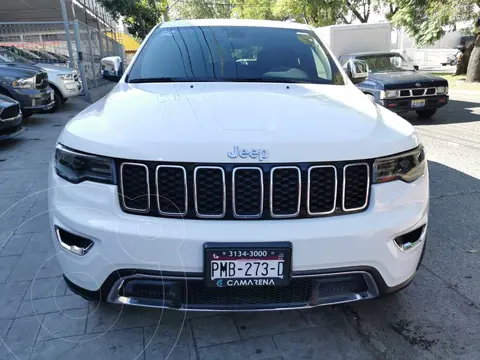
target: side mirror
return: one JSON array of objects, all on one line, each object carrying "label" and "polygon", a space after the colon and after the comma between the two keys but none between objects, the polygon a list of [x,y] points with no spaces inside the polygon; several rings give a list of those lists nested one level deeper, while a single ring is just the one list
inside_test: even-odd
[{"label": "side mirror", "polygon": [[354,59],[350,59],[346,64],[346,68],[347,74],[353,83],[356,84],[360,83],[366,80],[367,80],[369,71],[368,65],[365,61],[361,60]]},{"label": "side mirror", "polygon": [[106,57],[101,60],[101,73],[103,78],[109,81],[118,82],[121,78],[123,74],[123,66],[121,58],[117,56],[110,57]]},{"label": "side mirror", "polygon": [[414,68],[417,72],[419,70],[419,66],[417,65],[413,65]]}]

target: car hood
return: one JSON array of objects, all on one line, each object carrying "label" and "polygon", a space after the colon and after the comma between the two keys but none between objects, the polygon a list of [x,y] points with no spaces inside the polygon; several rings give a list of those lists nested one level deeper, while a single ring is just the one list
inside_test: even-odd
[{"label": "car hood", "polygon": [[62,73],[64,74],[71,73],[75,70],[71,68],[66,66],[50,64],[40,63],[36,65],[36,66],[43,69],[48,72]]},{"label": "car hood", "polygon": [[410,149],[418,145],[419,141],[411,125],[393,113],[372,103],[355,86],[313,85],[259,83],[224,83],[128,84],[120,83],[105,97],[79,114],[67,124],[59,139],[63,145],[86,152],[126,159],[190,162],[254,162],[252,159],[231,159],[226,155],[236,146],[249,149],[267,149],[270,155],[267,162],[298,162],[364,159],[393,154]]},{"label": "car hood", "polygon": [[368,79],[384,84],[385,89],[413,88],[420,87],[448,86],[448,81],[441,77],[426,73],[415,71],[402,71],[400,72],[369,73]]},{"label": "car hood", "polygon": [[6,75],[11,76],[15,76],[30,77],[42,71],[42,70],[35,66],[23,64],[11,63],[7,63],[9,64],[0,64],[0,76],[4,76]]},{"label": "car hood", "polygon": [[17,101],[11,98],[0,94],[0,110],[2,109],[18,103]]}]

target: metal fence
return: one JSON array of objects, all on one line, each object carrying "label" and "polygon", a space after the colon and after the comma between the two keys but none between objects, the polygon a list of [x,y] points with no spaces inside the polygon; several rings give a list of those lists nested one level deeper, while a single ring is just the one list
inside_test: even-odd
[{"label": "metal fence", "polygon": [[107,84],[101,76],[101,58],[109,56],[120,56],[125,62],[125,51],[123,45],[111,38],[101,31],[75,20],[68,22],[30,22],[0,23],[0,46],[8,49],[23,57],[36,62],[49,63],[73,67],[79,70],[82,81],[84,94],[88,97],[90,92]]}]

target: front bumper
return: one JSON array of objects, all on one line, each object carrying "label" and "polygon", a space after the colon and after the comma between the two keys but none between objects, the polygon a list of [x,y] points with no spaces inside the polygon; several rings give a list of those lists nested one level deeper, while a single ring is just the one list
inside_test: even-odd
[{"label": "front bumper", "polygon": [[50,88],[45,89],[16,89],[12,90],[12,97],[20,103],[22,110],[27,110],[35,112],[45,109],[54,104],[54,91]]},{"label": "front bumper", "polygon": [[80,81],[70,80],[65,80],[59,79],[57,85],[56,83],[57,86],[60,90],[64,98],[69,98],[73,97],[78,96],[82,93],[82,86]]},{"label": "front bumper", "polygon": [[[449,95],[440,95],[438,96],[429,96],[409,98],[387,99],[380,100],[379,104],[387,108],[392,111],[397,113],[402,112],[422,110],[435,109],[440,108],[448,104],[449,99]],[[421,107],[412,107],[412,100],[425,100],[425,106]]]},{"label": "front bumper", "polygon": [[[100,296],[109,302],[182,309],[219,310],[217,305],[209,303],[194,307],[179,303],[139,302],[121,292],[121,285],[127,277],[135,274],[143,279],[149,276],[164,277],[156,281],[168,280],[174,292],[179,286],[200,292],[203,276],[203,243],[208,242],[260,242],[289,241],[293,244],[292,265],[292,286],[306,278],[310,282],[328,278],[332,279],[352,272],[361,277],[368,286],[347,296],[318,300],[312,287],[308,301],[292,302],[286,307],[284,303],[256,304],[245,308],[249,310],[306,307],[371,298],[406,286],[414,276],[424,247],[424,238],[408,251],[401,251],[392,240],[396,237],[427,224],[429,203],[428,171],[411,185],[398,181],[372,186],[370,204],[365,212],[340,216],[308,219],[220,221],[156,218],[125,214],[120,208],[116,186],[98,184],[89,182],[73,185],[58,177],[52,169],[49,176],[49,213],[53,239],[57,252],[57,257],[69,285],[74,291],[91,298]],[[83,256],[77,256],[63,249],[53,231],[56,226],[70,232],[90,239],[95,243],[90,251]],[[235,310],[244,309],[236,305]]]},{"label": "front bumper", "polygon": [[0,140],[4,140],[12,138],[20,135],[27,129],[21,126],[23,118],[21,112],[15,118],[7,119],[9,120],[0,119]]}]

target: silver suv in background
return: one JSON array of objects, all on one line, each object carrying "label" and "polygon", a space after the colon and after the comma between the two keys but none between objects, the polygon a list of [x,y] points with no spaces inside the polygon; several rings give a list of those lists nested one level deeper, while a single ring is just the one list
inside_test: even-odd
[{"label": "silver suv in background", "polygon": [[38,67],[13,63],[0,62],[0,94],[10,97],[19,102],[24,118],[31,116],[34,112],[38,112],[47,109],[54,104],[54,92],[49,86],[47,73]]},{"label": "silver suv in background", "polygon": [[60,106],[70,98],[80,95],[82,91],[82,83],[76,70],[66,66],[40,63],[42,64],[37,64],[24,57],[18,55],[3,47],[0,47],[0,63],[15,63],[40,68],[47,72],[49,86],[53,89],[55,102],[47,109],[48,112],[54,112],[58,110]]}]

